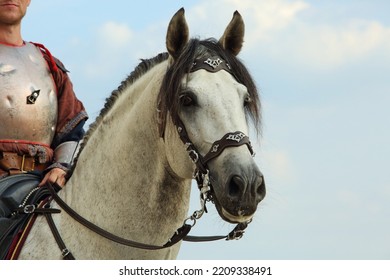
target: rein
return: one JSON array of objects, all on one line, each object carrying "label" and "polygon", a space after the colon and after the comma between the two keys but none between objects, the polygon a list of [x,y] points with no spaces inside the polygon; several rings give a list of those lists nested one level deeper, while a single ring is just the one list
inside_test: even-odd
[{"label": "rein", "polygon": [[[52,184],[48,182],[45,186],[49,191],[54,201],[68,214],[75,220],[92,231],[105,238],[117,243],[136,248],[148,250],[158,250],[171,247],[182,240],[193,242],[197,242],[214,241],[224,239],[229,240],[241,238],[243,231],[246,227],[239,223],[227,236],[203,236],[199,237],[195,236],[188,236],[188,233],[195,224],[195,222],[191,225],[186,223],[187,220],[200,218],[200,216],[196,218],[192,216],[184,221],[183,226],[177,229],[173,236],[162,246],[146,244],[123,238],[109,232],[103,229],[89,221],[80,215],[61,199],[57,194]],[[51,216],[52,212],[47,211],[43,213],[47,219],[50,228],[62,253],[63,259],[74,259],[73,255],[68,248],[67,248],[58,231]],[[41,213],[38,208],[33,213]],[[54,213],[59,213],[58,211]]]}]

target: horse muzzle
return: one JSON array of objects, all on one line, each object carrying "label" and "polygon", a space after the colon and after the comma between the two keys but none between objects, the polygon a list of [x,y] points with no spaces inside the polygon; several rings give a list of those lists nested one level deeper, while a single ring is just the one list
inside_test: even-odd
[{"label": "horse muzzle", "polygon": [[185,145],[190,157],[196,166],[195,178],[196,178],[199,186],[204,184],[201,179],[202,175],[210,174],[210,178],[212,198],[215,203],[218,212],[221,217],[228,222],[233,223],[238,223],[250,221],[254,214],[260,201],[264,199],[266,193],[265,188],[264,177],[253,160],[254,152],[250,140],[243,132],[239,131],[225,134],[221,139],[214,142],[209,150],[204,156],[200,155],[193,143],[189,138],[184,125],[179,119],[176,124],[180,138]]},{"label": "horse muzzle", "polygon": [[265,198],[266,192],[264,177],[252,159],[247,164],[236,164],[243,161],[239,159],[240,155],[234,154],[228,155],[220,161],[216,160],[215,163],[211,164],[210,173],[210,177],[214,201],[218,212],[223,219],[231,223],[237,223],[249,221],[253,216],[257,209],[259,203]]}]

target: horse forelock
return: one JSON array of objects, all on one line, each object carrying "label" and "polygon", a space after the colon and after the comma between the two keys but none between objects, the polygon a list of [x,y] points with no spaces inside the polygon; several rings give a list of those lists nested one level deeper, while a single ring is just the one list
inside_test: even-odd
[{"label": "horse forelock", "polygon": [[252,101],[246,108],[246,113],[251,117],[258,134],[261,130],[260,98],[256,86],[249,72],[242,62],[235,56],[229,52],[223,49],[222,45],[213,38],[203,40],[191,39],[183,50],[178,58],[174,60],[164,77],[158,97],[159,121],[159,135],[163,137],[168,115],[170,115],[174,124],[177,124],[179,119],[179,96],[182,91],[182,81],[184,77],[190,73],[193,64],[196,59],[205,57],[218,56],[231,66],[231,70],[238,82],[246,86]]}]

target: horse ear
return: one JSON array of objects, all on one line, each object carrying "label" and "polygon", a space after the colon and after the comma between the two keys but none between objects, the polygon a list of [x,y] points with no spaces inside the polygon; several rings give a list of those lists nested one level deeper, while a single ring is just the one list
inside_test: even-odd
[{"label": "horse ear", "polygon": [[176,12],[169,23],[166,38],[166,47],[170,55],[175,59],[177,58],[189,39],[189,31],[187,23],[185,19],[184,12],[184,8],[182,8]]},{"label": "horse ear", "polygon": [[236,12],[235,10],[233,17],[231,21],[225,30],[224,34],[222,36],[219,41],[225,50],[229,51],[234,55],[236,56],[241,50],[243,43],[244,39],[245,27],[242,17],[237,10]]}]

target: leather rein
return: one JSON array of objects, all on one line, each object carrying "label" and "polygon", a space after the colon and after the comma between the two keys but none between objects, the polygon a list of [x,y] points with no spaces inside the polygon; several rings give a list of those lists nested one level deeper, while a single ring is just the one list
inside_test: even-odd
[{"label": "leather rein", "polygon": [[[141,243],[120,237],[103,229],[84,218],[75,211],[58,196],[54,186],[48,183],[45,186],[51,194],[52,198],[58,205],[62,209],[75,220],[92,231],[105,238],[120,244],[136,248],[148,250],[158,250],[171,247],[182,240],[192,242],[197,242],[214,241],[223,239],[228,240],[236,240],[242,237],[247,226],[251,221],[240,223],[227,235],[209,236],[192,236],[188,234],[199,218],[207,211],[206,206],[207,201],[213,202],[212,191],[207,163],[221,154],[225,148],[232,147],[237,147],[243,145],[247,146],[252,156],[255,156],[249,138],[244,133],[239,131],[225,134],[220,140],[214,142],[206,155],[202,156],[198,151],[190,139],[184,125],[180,119],[175,124],[180,138],[186,147],[189,156],[195,165],[194,179],[196,180],[200,193],[201,209],[194,212],[192,215],[185,219],[183,224],[164,245],[153,245]],[[194,62],[191,72],[202,69],[212,72],[216,72],[220,70],[225,70],[231,73],[230,66],[218,57],[199,59]],[[74,259],[74,257],[63,241],[55,225],[51,215],[53,212],[48,211],[44,213],[50,228],[62,253],[63,259]],[[46,208],[51,207],[46,204]],[[189,220],[193,224],[187,223]]]}]

